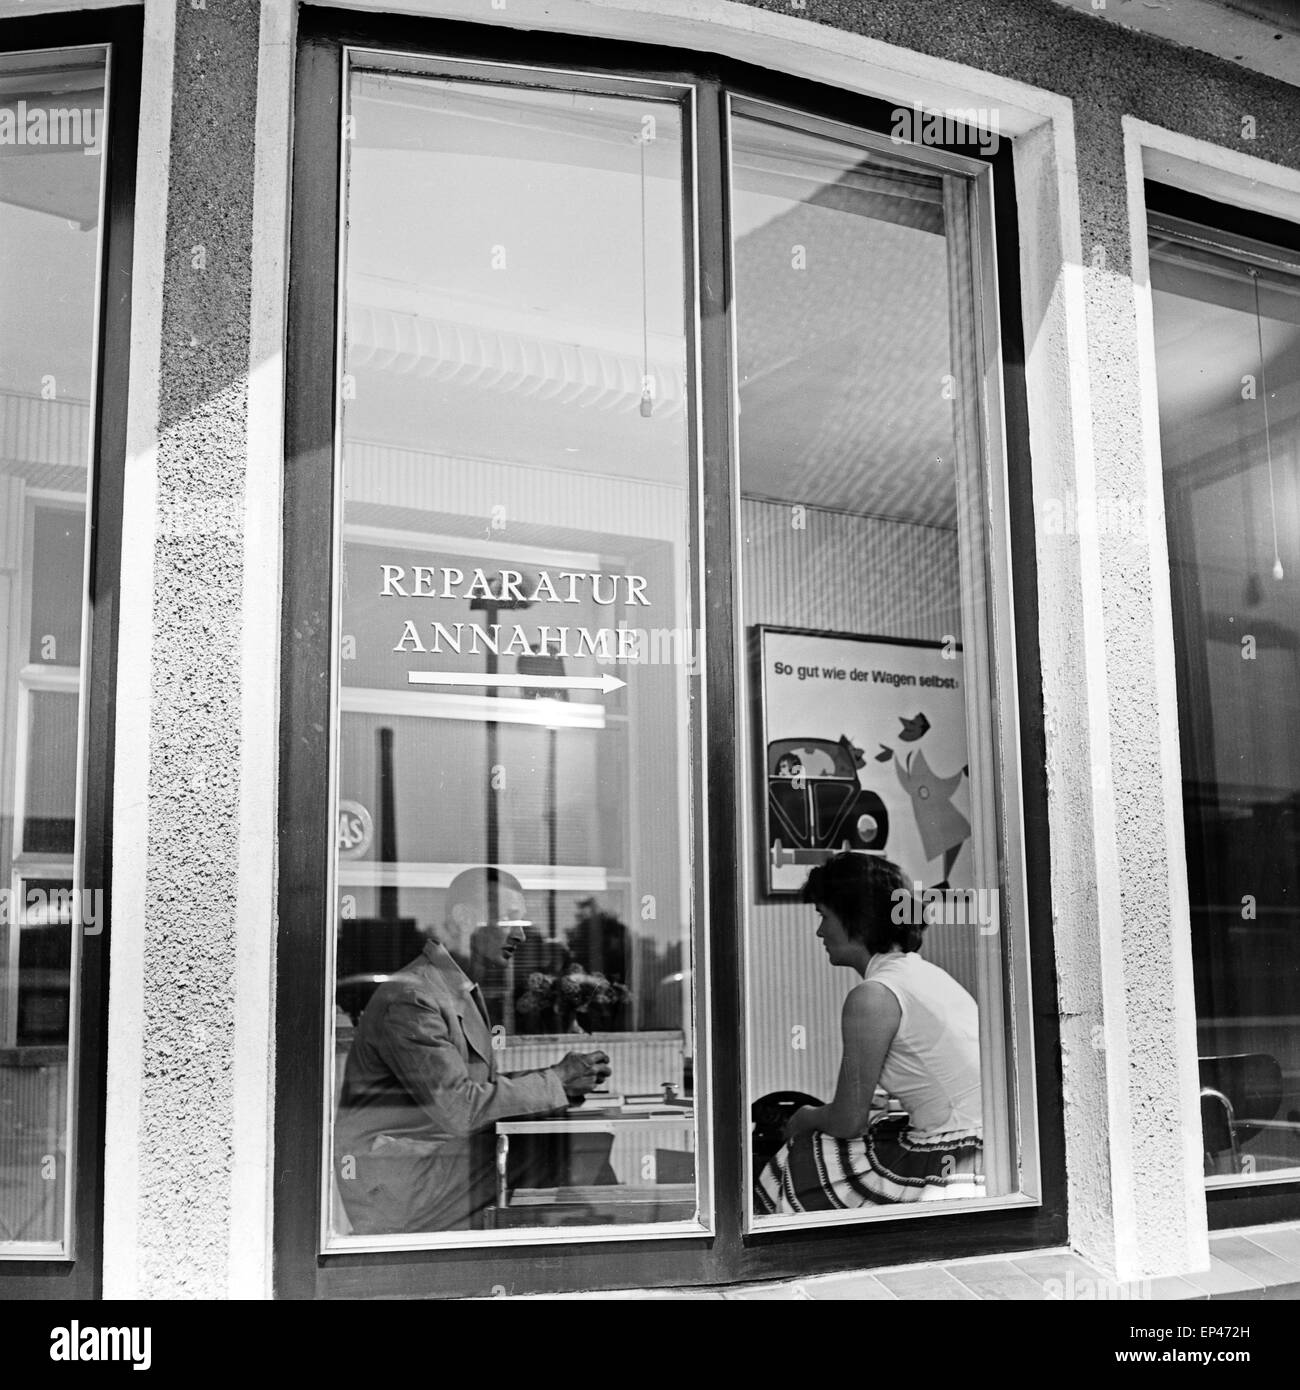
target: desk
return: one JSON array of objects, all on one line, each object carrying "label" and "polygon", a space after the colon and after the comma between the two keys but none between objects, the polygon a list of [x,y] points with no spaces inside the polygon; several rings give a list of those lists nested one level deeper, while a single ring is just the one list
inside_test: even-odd
[{"label": "desk", "polygon": [[[512,1136],[598,1134],[625,1135],[643,1131],[649,1136],[668,1132],[693,1137],[695,1125],[694,1109],[664,1106],[625,1106],[595,1113],[576,1107],[556,1115],[496,1122],[496,1144],[497,1208],[502,1211],[510,1206],[511,1196],[508,1181],[509,1145]],[[631,1183],[555,1189],[554,1202],[590,1200],[588,1194],[581,1197],[572,1195],[599,1193],[608,1200],[629,1201],[649,1201],[668,1198],[670,1190],[689,1185],[692,1200],[695,1184],[652,1184],[639,1189]],[[520,1204],[537,1205],[543,1200],[530,1190],[527,1198],[520,1194]]]}]

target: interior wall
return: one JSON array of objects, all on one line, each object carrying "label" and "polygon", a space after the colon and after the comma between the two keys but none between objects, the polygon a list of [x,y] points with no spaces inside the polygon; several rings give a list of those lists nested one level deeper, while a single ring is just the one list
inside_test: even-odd
[{"label": "interior wall", "polygon": [[[699,662],[698,639],[687,620],[686,490],[668,482],[551,468],[531,463],[460,458],[359,439],[348,446],[349,507],[372,503],[442,530],[459,527],[469,533],[460,544],[472,555],[497,504],[506,503],[507,525],[492,535],[493,554],[515,542],[564,558],[567,545],[601,555],[601,567],[645,575],[648,605],[609,609],[599,622],[645,629],[644,662],[624,693],[625,707],[609,714],[605,761],[594,776],[569,759],[560,760],[558,792],[562,821],[589,819],[597,779],[603,775],[609,796],[622,800],[620,816],[604,815],[601,835],[582,829],[590,845],[590,869],[607,874],[607,890],[592,895],[629,930],[630,974],[638,1027],[684,1029],[690,1048],[690,890],[681,828],[689,823],[688,714],[684,706],[684,675]],[[544,608],[520,616],[526,629],[548,619]],[[556,922],[561,937],[575,922],[568,914]],[[544,912],[541,894],[534,894],[533,912]],[[582,620],[593,626],[602,610],[595,610]]]},{"label": "interior wall", "polygon": [[[744,543],[743,610],[747,630],[757,624],[826,629],[845,633],[935,641],[960,632],[957,535],[953,530],[808,508],[797,520],[790,504],[746,497],[741,508]],[[796,901],[763,901],[752,875],[746,905],[748,1037],[751,1099],[775,1090],[799,1090],[827,1101],[833,1092],[841,1052],[839,1022],[842,999],[858,979],[850,969],[829,967],[815,933],[815,913]],[[759,833],[756,796],[751,796],[750,844]],[[955,963],[930,948],[926,956],[945,966]]]}]

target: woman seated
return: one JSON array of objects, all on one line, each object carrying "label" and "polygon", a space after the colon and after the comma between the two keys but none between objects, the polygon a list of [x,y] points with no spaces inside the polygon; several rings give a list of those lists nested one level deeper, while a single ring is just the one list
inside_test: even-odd
[{"label": "woman seated", "polygon": [[[832,966],[851,966],[862,978],[845,999],[842,1015],[843,1052],[834,1099],[829,1104],[799,1108],[786,1125],[784,1146],[756,1178],[756,1210],[762,1214],[836,1210],[869,1205],[984,1196],[977,1002],[953,977],[919,955],[922,930],[905,879],[895,864],[877,856],[845,852],[812,869],[802,891],[802,900],[813,905],[821,917],[817,931]],[[900,1102],[903,1113],[872,1113],[872,1099],[878,1087]]]}]

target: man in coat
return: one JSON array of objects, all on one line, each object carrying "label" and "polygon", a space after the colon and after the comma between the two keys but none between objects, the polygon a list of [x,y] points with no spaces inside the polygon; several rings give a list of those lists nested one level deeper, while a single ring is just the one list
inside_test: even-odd
[{"label": "man in coat", "polygon": [[[347,1060],[335,1131],[334,1159],[343,1204],[355,1234],[471,1229],[495,1199],[495,1122],[501,1119],[553,1112],[599,1085],[610,1073],[605,1053],[569,1054],[550,1068],[511,1074],[498,1073],[488,1017],[479,989],[443,945],[430,938],[419,957],[379,986],[362,1013]],[[464,870],[449,885],[445,915],[465,940],[476,933],[476,951],[503,967],[525,939],[524,898],[520,883],[506,872],[488,867]]]}]

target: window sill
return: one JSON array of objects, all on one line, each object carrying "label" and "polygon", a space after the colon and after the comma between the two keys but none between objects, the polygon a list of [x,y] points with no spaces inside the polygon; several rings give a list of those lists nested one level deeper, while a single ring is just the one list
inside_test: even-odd
[{"label": "window sill", "polygon": [[1116,1283],[1072,1251],[1063,1249],[986,1257],[940,1264],[916,1264],[760,1284],[525,1296],[535,1298],[820,1301],[999,1301],[1008,1299],[1036,1301],[1177,1301],[1300,1298],[1300,1222],[1210,1235],[1211,1261],[1208,1270],[1125,1283]]}]

